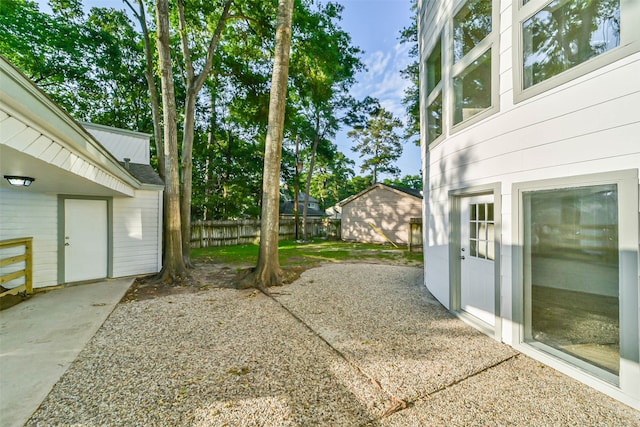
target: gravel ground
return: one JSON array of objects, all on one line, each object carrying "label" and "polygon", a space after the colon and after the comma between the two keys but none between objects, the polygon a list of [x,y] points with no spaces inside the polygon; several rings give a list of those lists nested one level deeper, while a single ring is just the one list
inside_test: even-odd
[{"label": "gravel ground", "polygon": [[557,425],[640,425],[639,413],[485,336],[450,315],[421,285],[421,269],[386,265],[334,264],[306,271],[296,283],[273,290],[274,299],[252,290],[213,289],[119,304],[114,311],[26,425],[139,426],[266,426]]}]

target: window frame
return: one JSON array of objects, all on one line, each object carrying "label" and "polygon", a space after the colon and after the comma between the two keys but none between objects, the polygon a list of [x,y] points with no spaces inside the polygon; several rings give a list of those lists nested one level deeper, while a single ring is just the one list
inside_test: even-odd
[{"label": "window frame", "polygon": [[[512,190],[513,256],[512,305],[514,326],[512,340],[514,348],[541,361],[558,370],[574,377],[605,393],[624,401],[638,393],[637,384],[640,380],[640,366],[638,296],[638,178],[638,169],[619,171],[515,183]],[[619,374],[616,375],[539,342],[528,341],[527,316],[530,320],[531,312],[525,299],[530,296],[530,289],[526,288],[524,260],[524,193],[528,192],[590,186],[616,183],[618,191],[618,226],[619,280],[620,360]]]},{"label": "window frame", "polygon": [[[438,46],[440,46],[440,80],[426,96],[425,115],[426,135],[427,146],[438,143],[444,139],[446,135],[446,121],[445,119],[446,107],[444,95],[445,78],[445,43],[444,45],[445,36],[444,31],[440,31],[434,41],[424,62],[425,78],[425,93],[427,92],[428,86],[428,76],[429,68],[427,65],[429,59],[433,54]],[[441,128],[442,132],[433,140],[430,139],[429,130],[430,116],[428,112],[430,107],[434,104],[438,97],[441,97]]]},{"label": "window frame", "polygon": [[[448,112],[445,116],[451,134],[456,133],[494,114],[499,111],[499,68],[500,48],[499,44],[500,28],[500,0],[491,0],[491,14],[492,18],[491,31],[485,38],[454,64],[454,18],[471,0],[460,1],[447,22],[448,35],[446,42],[448,54],[445,61],[447,73],[443,77],[446,83],[445,91],[447,95],[443,102]],[[454,125],[455,98],[454,79],[459,76],[471,65],[489,50],[491,50],[491,105],[482,111]]]},{"label": "window frame", "polygon": [[524,35],[523,26],[525,22],[555,0],[528,0],[525,5],[523,0],[513,0],[512,30],[513,96],[514,104],[518,103],[562,85],[585,75],[634,53],[640,51],[640,24],[640,4],[635,0],[620,0],[620,43],[617,47],[587,60],[555,75],[528,88],[524,89]]}]

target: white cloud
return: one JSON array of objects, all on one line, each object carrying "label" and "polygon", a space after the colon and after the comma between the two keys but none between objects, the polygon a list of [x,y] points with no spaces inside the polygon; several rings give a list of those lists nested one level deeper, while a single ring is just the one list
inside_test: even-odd
[{"label": "white cloud", "polygon": [[368,74],[370,78],[374,78],[384,72],[388,66],[389,62],[391,58],[391,53],[389,52],[376,51],[364,59],[364,63],[368,70]]},{"label": "white cloud", "polygon": [[369,96],[379,99],[382,106],[390,111],[397,117],[404,119],[405,115],[405,110],[401,102],[404,92],[410,83],[399,74],[410,62],[409,54],[410,46],[397,43],[392,49],[385,51],[379,50],[366,56],[363,61],[367,67],[367,72],[361,73],[357,78],[358,83],[352,88],[352,95],[360,99]]}]

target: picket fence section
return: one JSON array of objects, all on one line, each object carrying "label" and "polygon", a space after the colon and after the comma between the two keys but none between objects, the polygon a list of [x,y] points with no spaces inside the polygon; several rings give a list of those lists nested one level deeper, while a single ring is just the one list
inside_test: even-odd
[{"label": "picket fence section", "polygon": [[[259,243],[260,229],[261,224],[259,219],[250,219],[247,220],[192,221],[190,248],[201,248]],[[309,237],[321,237],[331,239],[340,239],[340,219],[307,219],[307,233]],[[279,240],[291,240],[295,238],[295,219],[280,219],[279,228]],[[300,224],[299,229],[299,237],[302,237],[302,228]]]}]

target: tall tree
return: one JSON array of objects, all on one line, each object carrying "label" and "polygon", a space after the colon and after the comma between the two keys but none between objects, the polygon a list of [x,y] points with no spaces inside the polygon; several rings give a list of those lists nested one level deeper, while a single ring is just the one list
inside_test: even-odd
[{"label": "tall tree", "polygon": [[[193,165],[193,151],[196,101],[199,93],[208,77],[212,67],[214,54],[221,38],[222,32],[230,15],[231,0],[225,0],[222,6],[222,11],[218,19],[213,32],[210,37],[203,66],[198,75],[194,66],[194,49],[191,44],[190,35],[192,31],[197,33],[198,29],[190,29],[185,13],[185,6],[183,0],[177,0],[179,30],[184,66],[185,90],[183,137],[182,146],[182,171],[181,202],[182,250],[182,255],[186,266],[191,266],[190,251],[191,221],[192,183]],[[205,35],[211,31],[204,30]],[[200,18],[197,12],[195,17]]]},{"label": "tall tree", "polygon": [[355,80],[355,73],[364,68],[359,58],[360,49],[352,46],[350,36],[337,25],[343,9],[341,5],[329,3],[320,7],[316,13],[297,13],[297,28],[301,34],[297,39],[297,48],[294,53],[293,70],[296,73],[292,79],[297,93],[297,107],[300,115],[304,118],[311,144],[305,187],[303,208],[302,231],[303,240],[307,240],[306,219],[308,214],[309,194],[317,154],[320,144],[328,146],[330,138],[334,137],[341,123],[345,119],[338,114],[353,107],[355,103],[348,93]]},{"label": "tall tree", "polygon": [[162,280],[172,282],[179,280],[187,275],[187,271],[182,254],[182,239],[180,209],[180,196],[179,173],[177,111],[171,53],[169,9],[168,0],[156,0],[157,49],[159,58],[163,111],[165,174],[165,208],[167,212],[165,216],[165,237],[163,269],[161,275]]},{"label": "tall tree", "polygon": [[356,144],[351,151],[358,152],[363,160],[361,167],[361,172],[370,172],[372,175],[372,184],[378,183],[378,173],[387,173],[397,176],[400,172],[399,168],[393,164],[402,155],[402,145],[400,140],[400,136],[396,133],[396,128],[402,128],[403,124],[400,120],[394,117],[392,113],[381,107],[377,112],[374,112],[363,126],[359,126],[348,132],[348,136],[354,140]]},{"label": "tall tree", "polygon": [[282,284],[282,273],[278,259],[280,175],[287,89],[291,39],[291,31],[294,0],[279,0],[275,50],[269,108],[268,128],[266,141],[264,166],[260,246],[257,265],[251,277],[255,286],[261,289],[271,286]]}]

